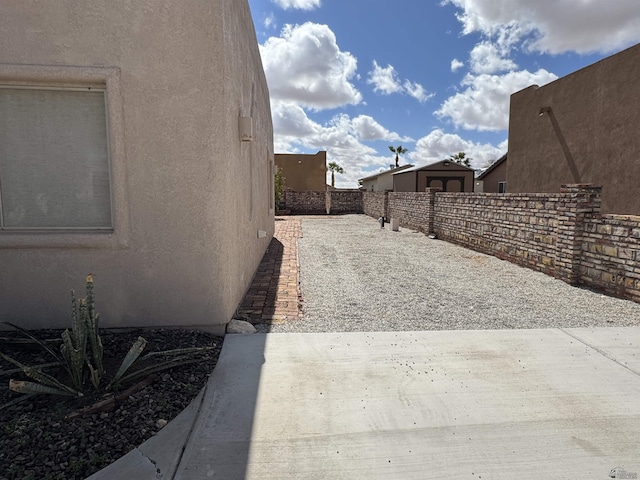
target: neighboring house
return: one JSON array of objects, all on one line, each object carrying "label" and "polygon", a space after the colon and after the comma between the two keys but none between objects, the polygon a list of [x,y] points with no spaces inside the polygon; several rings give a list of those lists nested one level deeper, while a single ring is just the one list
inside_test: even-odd
[{"label": "neighboring house", "polygon": [[476,191],[481,191],[487,193],[506,193],[507,183],[506,185],[507,162],[507,153],[493,163],[476,178],[476,183],[481,182],[482,189],[480,190],[476,187]]},{"label": "neighboring house", "polygon": [[541,87],[533,86],[511,95],[509,131],[508,191],[513,193],[544,192],[559,192],[561,184],[589,183],[602,186],[602,213],[640,215],[640,136],[637,131],[640,118],[640,48],[639,44]]},{"label": "neighboring house", "polygon": [[413,167],[415,165],[405,165],[400,167],[394,168],[360,179],[362,183],[361,189],[365,191],[381,192],[393,190],[393,175],[395,174]]},{"label": "neighboring house", "polygon": [[85,275],[93,272],[102,327],[195,326],[222,333],[249,285],[274,231],[273,178],[273,136],[268,91],[247,0],[124,1],[120,0],[4,0],[2,6],[0,69],[0,317],[28,328],[69,326],[71,287],[83,294]]},{"label": "neighboring house", "polygon": [[402,172],[393,174],[393,188],[394,192],[424,192],[427,187],[440,188],[445,192],[472,192],[474,189],[474,169],[456,163],[449,160],[444,160],[432,164],[420,167],[413,167]]},{"label": "neighboring house", "polygon": [[284,178],[285,190],[302,191],[326,191],[326,151],[320,151],[315,154],[275,154],[275,165],[282,170]]}]

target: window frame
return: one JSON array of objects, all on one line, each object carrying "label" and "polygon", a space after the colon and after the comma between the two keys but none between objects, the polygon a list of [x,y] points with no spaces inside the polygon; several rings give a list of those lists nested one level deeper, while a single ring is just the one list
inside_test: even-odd
[{"label": "window frame", "polygon": [[104,120],[105,124],[107,167],[109,186],[108,206],[109,212],[109,226],[96,226],[92,227],[86,226],[52,226],[40,227],[34,226],[22,227],[6,226],[4,223],[4,213],[1,194],[2,178],[2,173],[0,170],[0,232],[9,231],[25,232],[40,231],[113,231],[113,205],[112,184],[113,184],[109,143],[109,127],[107,119],[107,94],[105,85],[98,83],[81,87],[76,86],[70,87],[48,86],[22,85],[9,85],[0,81],[0,91],[5,89],[42,91],[83,92],[101,92],[104,105],[105,116]]},{"label": "window frame", "polygon": [[104,91],[105,111],[110,199],[111,227],[12,227],[0,229],[0,248],[128,248],[130,232],[126,182],[127,178],[124,142],[123,109],[119,69],[114,67],[39,66],[31,65],[12,65],[0,64],[0,84],[6,88],[44,89],[59,90],[85,90],[89,87]]}]

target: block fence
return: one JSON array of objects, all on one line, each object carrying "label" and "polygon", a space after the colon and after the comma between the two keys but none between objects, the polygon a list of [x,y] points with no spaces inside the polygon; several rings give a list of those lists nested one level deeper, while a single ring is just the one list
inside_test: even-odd
[{"label": "block fence", "polygon": [[580,260],[580,275],[579,282],[610,294],[640,302],[640,216],[625,216],[608,214],[586,218],[581,247],[582,254]]},{"label": "block fence", "polygon": [[363,213],[376,218],[398,219],[400,226],[436,235],[441,239],[540,271],[574,285],[584,285],[624,298],[640,302],[640,216],[599,215],[601,187],[583,184],[563,185],[560,193],[513,194],[465,193],[445,193],[433,188],[419,193],[367,192],[363,195]]},{"label": "block fence", "polygon": [[284,191],[284,209],[293,214],[327,214],[363,213],[363,196],[361,191],[344,191],[331,190],[327,191]]}]

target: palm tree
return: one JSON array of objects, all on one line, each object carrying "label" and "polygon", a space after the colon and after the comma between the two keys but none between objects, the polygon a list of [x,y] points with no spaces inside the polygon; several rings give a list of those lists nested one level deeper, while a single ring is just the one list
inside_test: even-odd
[{"label": "palm tree", "polygon": [[471,162],[472,158],[467,158],[465,152],[460,152],[454,155],[450,155],[449,160],[455,163],[469,167],[471,167]]},{"label": "palm tree", "polygon": [[330,162],[328,165],[327,170],[331,171],[331,187],[334,188],[335,186],[335,180],[334,175],[336,172],[340,174],[344,174],[345,172],[343,168],[335,162]]},{"label": "palm tree", "polygon": [[407,149],[402,147],[402,144],[397,147],[389,146],[390,151],[396,154],[395,157],[395,167],[397,168],[399,165],[399,155],[401,155],[407,152],[408,151]]}]

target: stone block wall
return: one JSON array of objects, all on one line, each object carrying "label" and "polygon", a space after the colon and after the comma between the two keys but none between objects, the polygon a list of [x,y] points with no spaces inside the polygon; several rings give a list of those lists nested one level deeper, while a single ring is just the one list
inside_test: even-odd
[{"label": "stone block wall", "polygon": [[447,193],[436,194],[433,232],[441,239],[454,243],[553,275],[555,271],[555,267],[559,203],[561,199],[561,194],[510,194],[470,193],[465,194]]},{"label": "stone block wall", "polygon": [[322,191],[304,191],[300,192],[287,190],[284,193],[284,210],[287,210],[294,214],[326,214],[326,192]]},{"label": "stone block wall", "polygon": [[327,192],[329,199],[329,214],[363,213],[363,191],[340,191],[332,190]]},{"label": "stone block wall", "polygon": [[363,213],[377,219],[381,217],[387,219],[388,207],[388,196],[386,192],[365,192],[363,194]]},{"label": "stone block wall", "polygon": [[358,190],[348,191],[292,191],[285,191],[283,209],[288,211],[293,214],[326,214],[328,209],[330,214],[363,213],[363,192]]},{"label": "stone block wall", "polygon": [[433,209],[434,191],[427,192],[396,192],[388,194],[388,211],[385,218],[398,220],[400,226],[426,233],[430,233],[433,215]]},{"label": "stone block wall", "polygon": [[597,215],[586,219],[581,245],[580,273],[579,278],[581,283],[613,295],[628,298],[640,303],[640,216]]},{"label": "stone block wall", "polygon": [[559,193],[517,194],[464,193],[441,193],[435,196],[433,232],[440,238],[455,243],[558,277],[571,284],[577,284],[579,280],[582,235],[586,216],[597,212],[600,205],[600,188],[586,185],[564,185]]},{"label": "stone block wall", "polygon": [[[441,239],[546,273],[571,284],[587,286],[612,295],[640,302],[640,216],[600,215],[601,188],[584,184],[562,185],[561,193],[509,194],[477,193],[445,193],[435,189],[428,189],[424,192],[331,192],[332,213],[364,213],[375,218],[398,219],[400,226],[436,235]],[[298,192],[297,203],[304,206],[315,201],[314,213],[325,213],[324,192]],[[312,210],[308,205],[305,211],[286,205],[295,213],[306,213]],[[309,194],[319,194],[311,200]]]}]

